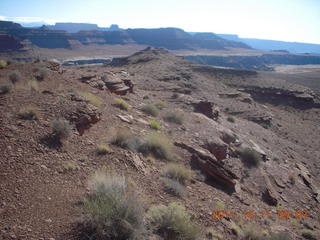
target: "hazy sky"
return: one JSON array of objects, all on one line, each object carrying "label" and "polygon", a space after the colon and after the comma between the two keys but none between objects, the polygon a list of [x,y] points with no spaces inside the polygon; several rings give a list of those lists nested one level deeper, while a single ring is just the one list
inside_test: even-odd
[{"label": "hazy sky", "polygon": [[237,34],[242,37],[262,38],[267,39],[303,42],[316,43],[320,44],[320,0],[156,0],[84,0],[0,0],[0,19],[24,22],[44,21],[48,23],[61,22],[81,22],[96,23],[100,26],[108,26],[113,23],[118,24],[123,28],[142,28],[177,27],[189,31],[194,31]]}]

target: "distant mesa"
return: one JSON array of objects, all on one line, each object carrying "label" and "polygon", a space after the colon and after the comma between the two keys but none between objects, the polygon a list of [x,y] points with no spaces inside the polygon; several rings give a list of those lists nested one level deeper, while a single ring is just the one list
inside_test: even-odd
[{"label": "distant mesa", "polygon": [[214,49],[221,50],[230,47],[241,48],[245,48],[249,49],[250,47],[244,43],[227,40],[220,37],[212,33],[205,33],[192,35],[178,28],[136,29],[122,29],[116,24],[111,25],[110,28],[99,28],[96,24],[78,23],[57,23],[53,26],[48,25],[40,28],[25,28],[18,24],[12,22],[0,21],[0,30],[3,34],[12,36],[21,41],[28,40],[34,45],[43,48],[72,48],[71,42],[76,42],[81,45],[100,44],[136,44],[147,45],[155,47],[162,47],[171,50],[176,50],[183,49],[194,50],[202,48],[205,49]]},{"label": "distant mesa", "polygon": [[108,28],[102,28],[97,25],[98,24],[84,23],[57,23],[54,25],[46,25],[51,29],[58,30],[62,30],[67,32],[70,33],[76,33],[82,31],[117,31],[121,30],[117,24],[113,24]]}]

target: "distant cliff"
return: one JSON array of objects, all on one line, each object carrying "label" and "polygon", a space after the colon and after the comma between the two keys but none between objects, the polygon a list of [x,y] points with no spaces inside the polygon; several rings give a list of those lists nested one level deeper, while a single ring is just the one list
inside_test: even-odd
[{"label": "distant cliff", "polygon": [[230,34],[219,34],[217,35],[225,39],[230,40],[242,42],[248,45],[253,48],[261,50],[271,51],[280,50],[284,50],[288,51],[292,53],[313,53],[320,54],[320,44],[312,44],[308,43],[292,42],[281,41],[249,38],[240,38],[236,35]]},{"label": "distant cliff", "polygon": [[69,25],[65,23],[56,25],[59,27],[71,27],[75,31],[77,27],[82,28],[87,27],[91,31],[79,31],[72,33],[66,31],[53,29],[49,26],[44,26],[40,28],[25,28],[18,24],[12,23],[13,22],[0,21],[0,33],[13,37],[20,41],[27,40],[31,41],[31,43],[39,47],[46,48],[71,48],[71,40],[84,45],[97,44],[140,44],[166,48],[172,50],[185,49],[189,49],[189,50],[202,48],[211,49],[224,49],[228,47],[247,48],[251,48],[244,43],[227,40],[212,34],[201,34],[191,35],[181,29],[175,28],[143,29],[135,29],[119,30],[117,25],[112,25],[111,28],[117,30],[104,31],[92,30],[98,27],[93,24],[85,25],[81,24],[75,25],[73,24]]}]

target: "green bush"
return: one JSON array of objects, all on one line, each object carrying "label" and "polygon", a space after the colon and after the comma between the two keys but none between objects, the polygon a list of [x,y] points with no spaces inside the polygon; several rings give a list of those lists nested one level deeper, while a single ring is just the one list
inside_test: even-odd
[{"label": "green bush", "polygon": [[179,182],[173,179],[172,179],[165,177],[161,179],[164,184],[166,191],[167,191],[172,194],[177,196],[182,197],[185,195],[185,187]]},{"label": "green bush", "polygon": [[235,118],[231,116],[230,115],[227,119],[227,121],[231,122],[232,123],[236,122],[235,121]]},{"label": "green bush", "polygon": [[79,93],[75,91],[75,94],[78,94],[86,99],[86,101],[87,101],[91,104],[98,108],[101,108],[103,104],[103,100],[99,97],[89,92],[79,92]]},{"label": "green bush", "polygon": [[261,163],[262,159],[261,154],[259,153],[255,150],[251,148],[243,148],[238,151],[242,160],[249,166],[252,167],[256,167]]},{"label": "green bush", "polygon": [[164,109],[166,105],[166,103],[164,101],[160,100],[158,101],[154,104],[159,110],[160,110]]},{"label": "green bush", "polygon": [[301,233],[301,234],[305,239],[312,240],[318,240],[320,236],[319,235],[317,236],[316,232],[308,229],[303,229]]},{"label": "green bush", "polygon": [[153,104],[147,104],[145,105],[140,109],[144,112],[154,117],[157,117],[159,114],[159,109]]},{"label": "green bush", "polygon": [[114,106],[119,108],[119,109],[127,111],[131,109],[131,105],[125,102],[123,99],[119,98],[115,98],[114,101]]},{"label": "green bush", "polygon": [[38,68],[38,72],[35,77],[38,81],[42,81],[47,77],[48,73],[47,69],[43,67],[39,69]]},{"label": "green bush", "polygon": [[186,181],[190,179],[192,175],[190,170],[184,167],[183,165],[175,163],[171,163],[167,165],[164,172],[164,175],[169,178],[177,181],[182,184],[185,184]]},{"label": "green bush", "polygon": [[6,61],[4,60],[0,60],[0,69],[2,69],[6,67],[8,65]]},{"label": "green bush", "polygon": [[27,120],[37,119],[37,112],[35,108],[31,107],[27,106],[29,107],[24,107],[19,110],[18,115],[19,118]]},{"label": "green bush", "polygon": [[267,240],[291,240],[291,238],[289,234],[285,232],[281,232],[279,233],[271,233],[269,237],[268,236]]},{"label": "green bush", "polygon": [[125,177],[110,173],[97,173],[91,182],[90,186],[91,194],[84,200],[83,209],[85,225],[91,229],[92,236],[89,236],[90,239],[115,240],[141,240],[146,239],[146,230],[144,226],[144,208],[142,204],[139,200],[136,192],[130,188],[128,182]]},{"label": "green bush", "polygon": [[139,151],[143,143],[143,141],[140,137],[136,136],[135,136],[128,131],[126,130],[121,130],[119,131],[118,131],[111,141],[112,144],[123,148],[128,149],[132,151]]},{"label": "green bush", "polygon": [[103,155],[107,154],[111,152],[111,150],[108,145],[104,144],[101,144],[97,146],[96,151],[98,155]]},{"label": "green bush", "polygon": [[166,160],[172,160],[173,156],[172,152],[173,144],[166,136],[155,133],[150,133],[152,134],[147,135],[139,149],[139,151],[140,151],[146,155],[151,155],[155,157],[156,158]]},{"label": "green bush", "polygon": [[67,120],[63,119],[56,119],[52,121],[52,126],[53,134],[56,138],[61,139],[67,138],[71,135],[72,131],[72,127]]},{"label": "green bush", "polygon": [[150,120],[149,123],[151,128],[156,130],[160,130],[161,128],[161,126],[159,122],[155,120]]},{"label": "green bush", "polygon": [[168,122],[175,123],[180,125],[183,124],[183,115],[181,114],[179,114],[175,112],[167,112],[164,116],[164,120]]},{"label": "green bush", "polygon": [[200,239],[202,230],[192,219],[190,212],[187,211],[184,206],[177,203],[171,203],[167,206],[161,205],[151,207],[148,212],[148,219],[152,230],[158,232],[167,239],[191,240],[195,240]]},{"label": "green bush", "polygon": [[21,76],[20,72],[16,71],[11,72],[8,76],[9,80],[13,83],[15,83],[21,80],[22,77]]},{"label": "green bush", "polygon": [[4,94],[10,92],[12,89],[12,83],[10,82],[2,82],[4,83],[0,83],[0,94]]}]

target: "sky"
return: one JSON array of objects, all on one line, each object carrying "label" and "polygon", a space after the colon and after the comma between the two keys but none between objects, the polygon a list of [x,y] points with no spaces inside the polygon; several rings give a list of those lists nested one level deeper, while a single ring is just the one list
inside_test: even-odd
[{"label": "sky", "polygon": [[118,24],[122,28],[145,28],[174,27],[181,28],[189,32],[207,32],[237,34],[241,37],[279,40],[295,42],[320,43],[320,0],[156,0],[88,0],[84,1],[80,0],[0,0],[0,20],[7,20],[26,23],[42,21],[51,24],[58,22],[78,22],[95,23],[102,27]]}]

